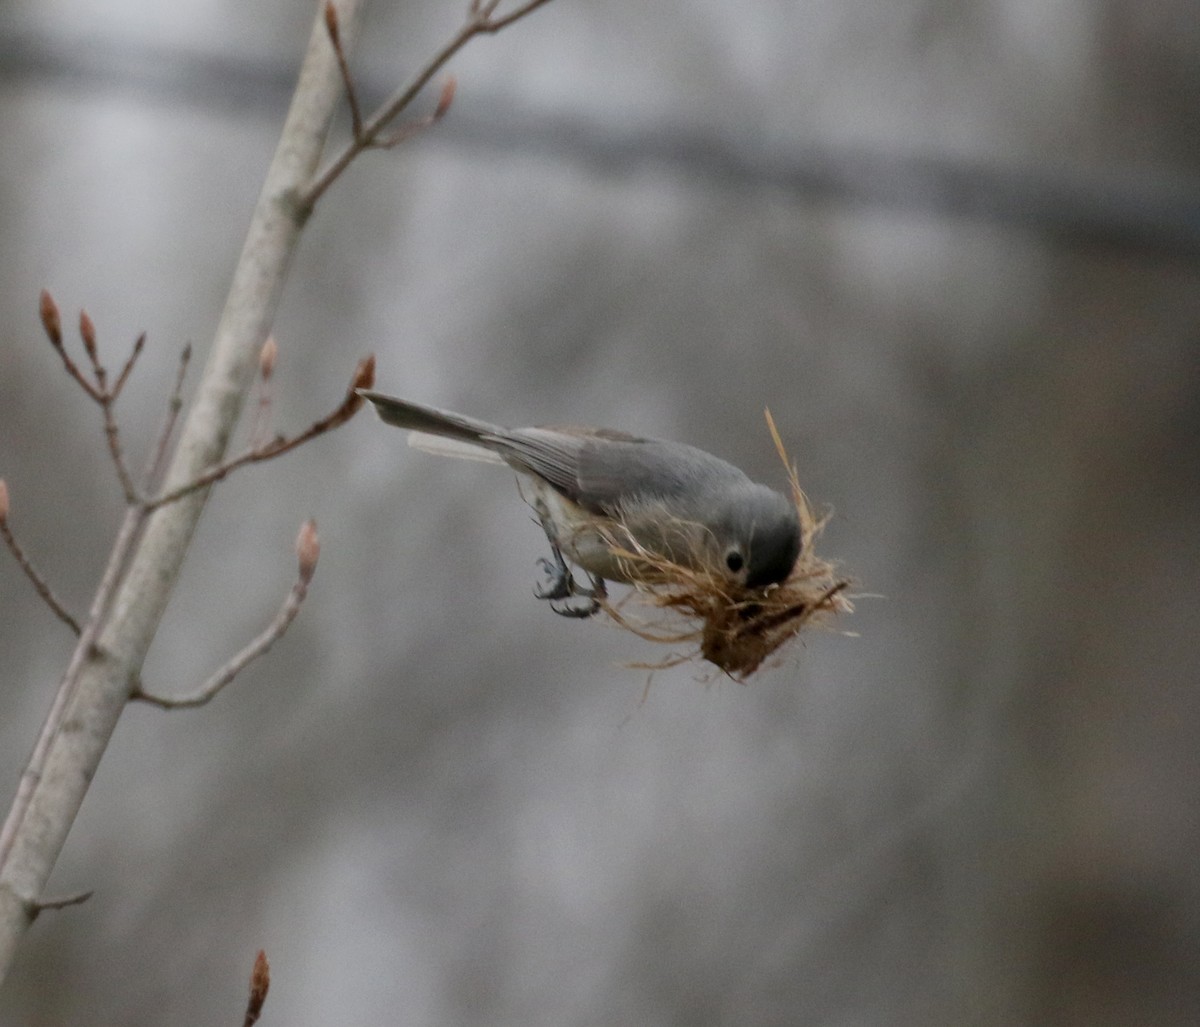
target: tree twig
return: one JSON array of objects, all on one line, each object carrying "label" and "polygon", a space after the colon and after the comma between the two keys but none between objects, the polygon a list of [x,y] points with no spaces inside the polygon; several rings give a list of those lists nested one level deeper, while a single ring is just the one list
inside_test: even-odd
[{"label": "tree twig", "polygon": [[8,523],[9,501],[7,486],[4,480],[0,478],[0,533],[7,547],[20,567],[39,595],[46,603],[57,617],[61,620],[78,636],[82,630],[79,623],[57,598],[46,581],[33,565],[16,540]]},{"label": "tree twig", "polygon": [[364,401],[355,391],[360,388],[370,388],[374,380],[375,357],[369,356],[359,362],[347,393],[341,404],[333,412],[309,426],[306,430],[291,438],[279,437],[261,446],[249,450],[234,458],[210,468],[190,481],[145,502],[144,508],[151,511],[175,502],[226,477],[235,470],[249,464],[272,459],[292,450],[318,436],[336,428],[351,418],[361,407]]},{"label": "tree twig", "polygon": [[99,357],[95,326],[87,312],[83,310],[80,314],[80,336],[92,366],[95,383],[94,391],[88,392],[101,408],[107,445],[127,503],[133,505],[140,501],[139,493],[125,462],[114,410],[115,399],[128,377],[144,343],[144,334],[136,341],[132,352],[113,387],[109,389],[107,371]]},{"label": "tree twig", "polygon": [[451,107],[457,86],[455,76],[449,76],[443,84],[438,103],[435,109],[432,113],[407,124],[387,135],[378,134],[370,145],[374,148],[387,150],[394,148],[432,126],[442,119]]},{"label": "tree twig", "polygon": [[145,490],[149,490],[157,479],[162,467],[173,431],[183,404],[182,399],[182,390],[192,353],[192,346],[188,342],[181,352],[179,365],[174,385],[168,400],[168,409],[155,446],[147,462],[143,477]]},{"label": "tree twig", "polygon": [[493,13],[499,5],[499,0],[492,0],[483,6],[479,32],[494,34],[526,16],[550,0],[529,0],[508,14],[500,18],[492,18]]},{"label": "tree twig", "polygon": [[46,910],[59,910],[84,903],[94,895],[94,890],[87,890],[70,895],[35,901],[32,905],[34,915]]},{"label": "tree twig", "polygon": [[42,290],[40,297],[40,312],[43,328],[69,374],[101,409],[107,445],[127,503],[132,505],[142,500],[125,461],[114,411],[116,400],[128,379],[145,344],[145,333],[138,337],[114,385],[109,388],[107,371],[99,357],[94,324],[86,311],[81,311],[79,328],[81,340],[92,367],[94,382],[89,380],[66,352],[62,336],[61,318],[56,304],[48,290]]},{"label": "tree twig", "polygon": [[[442,117],[448,109],[454,94],[453,84],[444,87],[435,113],[413,126],[384,137],[384,131],[413,101],[431,80],[464,45],[477,35],[495,33],[530,14],[550,0],[528,0],[503,17],[493,17],[500,0],[470,0],[466,21],[454,36],[429,60],[408,85],[400,89],[388,99],[365,121],[360,120],[350,142],[321,170],[301,193],[298,201],[307,209],[311,209],[330,186],[359,154],[368,148],[393,146]],[[339,44],[333,30],[328,32],[332,44],[340,53]],[[344,73],[345,81],[350,82],[348,69]],[[347,86],[348,97],[353,94],[351,88]],[[326,23],[327,29],[330,23],[327,13]],[[332,21],[336,27],[336,13]]]},{"label": "tree twig", "polygon": [[337,11],[333,3],[327,2],[324,6],[324,17],[326,30],[334,50],[342,80],[351,116],[353,138],[359,138],[362,132],[362,117],[357,92],[349,66],[348,60],[342,43]]},{"label": "tree twig", "polygon": [[309,520],[302,525],[296,541],[296,549],[299,567],[297,579],[276,616],[270,625],[194,691],[178,697],[167,697],[148,692],[139,686],[131,694],[130,698],[169,710],[199,707],[208,703],[254,660],[266,653],[274,643],[282,637],[300,610],[316,567],[319,551],[315,521]]},{"label": "tree twig", "polygon": [[135,505],[141,502],[141,497],[126,464],[120,440],[119,431],[113,410],[112,395],[106,391],[101,395],[100,404],[102,409],[107,445],[127,504]]},{"label": "tree twig", "polygon": [[142,352],[146,341],[146,333],[142,332],[136,339],[130,355],[122,369],[111,391],[112,400],[115,402],[132,372],[133,368]]}]

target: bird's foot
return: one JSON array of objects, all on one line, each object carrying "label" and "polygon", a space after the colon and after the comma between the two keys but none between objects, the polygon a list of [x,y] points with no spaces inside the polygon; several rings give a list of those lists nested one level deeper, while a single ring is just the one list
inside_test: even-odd
[{"label": "bird's foot", "polygon": [[555,553],[555,560],[544,557],[538,559],[538,564],[545,574],[545,584],[535,584],[533,591],[536,598],[546,600],[560,600],[569,598],[576,594],[576,584],[569,570],[559,554]]},{"label": "bird's foot", "polygon": [[596,614],[601,608],[600,602],[595,598],[589,595],[574,595],[564,599],[550,600],[550,607],[554,613],[560,616],[573,619],[587,619]]},{"label": "bird's foot", "polygon": [[574,619],[584,619],[592,616],[601,609],[601,600],[607,596],[604,580],[588,573],[590,588],[582,588],[571,574],[560,554],[555,550],[553,559],[542,557],[537,562],[546,575],[545,583],[534,585],[534,596],[549,601],[551,609],[558,615]]}]

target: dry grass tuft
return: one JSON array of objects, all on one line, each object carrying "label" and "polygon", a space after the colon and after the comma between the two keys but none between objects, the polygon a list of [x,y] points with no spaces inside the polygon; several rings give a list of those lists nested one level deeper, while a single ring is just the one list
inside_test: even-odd
[{"label": "dry grass tuft", "polygon": [[837,575],[835,565],[816,556],[814,545],[828,517],[817,517],[799,485],[796,469],[790,462],[768,410],[768,426],[787,471],[802,534],[802,549],[792,572],[785,581],[762,590],[739,589],[717,574],[681,565],[630,542],[627,531],[610,543],[617,558],[629,562],[630,578],[640,583],[617,603],[603,601],[603,610],[620,626],[651,642],[696,647],[656,663],[640,663],[633,666],[654,670],[684,664],[700,656],[742,683],[808,624],[854,608],[845,591],[851,582]]}]

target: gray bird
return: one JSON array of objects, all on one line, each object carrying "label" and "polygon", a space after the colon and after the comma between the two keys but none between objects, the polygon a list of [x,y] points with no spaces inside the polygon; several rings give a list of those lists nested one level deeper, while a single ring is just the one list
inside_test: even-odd
[{"label": "gray bird", "polygon": [[[676,442],[644,438],[611,429],[567,426],[508,428],[361,389],[384,422],[416,433],[409,442],[430,451],[506,464],[517,472],[522,493],[535,511],[550,543],[553,560],[540,559],[548,583],[534,592],[564,616],[587,617],[599,610],[605,579],[634,584],[639,564],[613,553],[614,544],[625,550],[643,551],[726,579],[734,586],[755,591],[788,578],[802,546],[802,532],[794,504],[779,492],[750,480],[740,469],[700,449]],[[564,557],[588,573],[591,588],[580,586],[571,575]]]}]

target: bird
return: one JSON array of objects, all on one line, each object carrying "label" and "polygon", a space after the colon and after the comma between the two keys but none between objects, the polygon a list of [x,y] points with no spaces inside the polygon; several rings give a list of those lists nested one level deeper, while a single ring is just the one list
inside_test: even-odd
[{"label": "bird", "polygon": [[[561,616],[583,618],[596,614],[607,594],[606,581],[637,585],[652,579],[646,562],[629,558],[634,552],[710,575],[733,589],[752,594],[787,580],[802,550],[803,532],[794,502],[769,486],[752,481],[742,470],[714,455],[685,443],[637,436],[620,430],[569,425],[511,428],[368,390],[358,390],[385,423],[411,431],[410,444],[437,453],[505,464],[517,473],[520,490],[535,512],[550,545],[551,557],[538,560],[546,580],[533,591]],[[576,581],[567,561],[587,573],[588,586]]]}]

